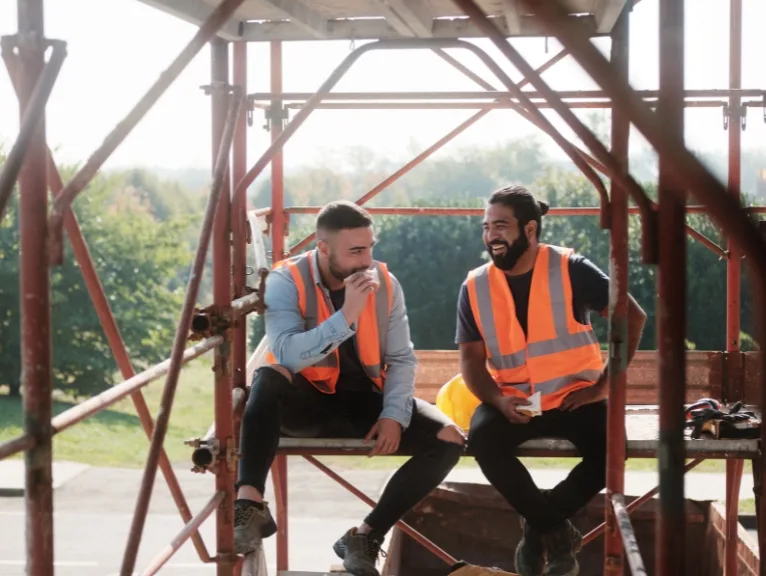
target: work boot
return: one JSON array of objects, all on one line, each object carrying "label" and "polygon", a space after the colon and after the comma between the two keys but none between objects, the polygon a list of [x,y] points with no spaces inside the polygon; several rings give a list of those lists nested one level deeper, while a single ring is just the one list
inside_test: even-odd
[{"label": "work boot", "polygon": [[514,558],[515,570],[522,576],[542,576],[545,565],[545,551],[542,534],[530,526],[522,516],[520,522],[522,530],[522,537],[516,549]]},{"label": "work boot", "polygon": [[544,576],[576,576],[579,572],[579,565],[575,555],[582,548],[582,535],[568,519],[564,524],[548,533],[544,534],[543,539],[548,563],[544,572]]},{"label": "work boot", "polygon": [[371,534],[359,534],[356,528],[352,528],[334,544],[333,549],[338,556],[343,559],[343,567],[351,576],[380,576],[376,564],[383,539]]},{"label": "work boot", "polygon": [[254,551],[260,546],[262,539],[272,536],[276,532],[277,527],[268,507],[267,503],[257,503],[253,501],[242,499],[237,499],[234,504],[234,525],[235,553],[245,555]]}]

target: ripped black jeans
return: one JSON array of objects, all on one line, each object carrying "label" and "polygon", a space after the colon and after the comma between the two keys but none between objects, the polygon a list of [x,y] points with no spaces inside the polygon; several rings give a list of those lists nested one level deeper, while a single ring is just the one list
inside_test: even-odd
[{"label": "ripped black jeans", "polygon": [[[470,453],[474,456],[486,478],[511,505],[533,527],[542,532],[552,529],[575,514],[606,486],[607,400],[581,406],[573,411],[550,410],[524,424],[513,424],[494,406],[482,403],[476,410],[471,421],[468,444]],[[537,438],[563,438],[573,443],[582,457],[566,478],[545,495],[537,488],[531,475],[515,454],[516,448],[525,442]]]},{"label": "ripped black jeans", "polygon": [[[346,391],[341,388],[334,394],[323,394],[300,375],[294,375],[292,383],[275,369],[264,367],[256,372],[241,424],[240,456],[237,487],[245,485],[252,486],[264,495],[266,478],[277,451],[280,436],[307,438],[364,438],[377,420],[383,405],[383,395],[374,390],[364,391]],[[463,446],[436,438],[442,427],[453,425],[452,421],[435,407],[419,399],[413,399],[413,411],[410,425],[402,432],[399,452],[413,455],[390,479],[377,505],[364,521],[379,534],[385,535],[401,517],[441,483],[465,452]]]}]

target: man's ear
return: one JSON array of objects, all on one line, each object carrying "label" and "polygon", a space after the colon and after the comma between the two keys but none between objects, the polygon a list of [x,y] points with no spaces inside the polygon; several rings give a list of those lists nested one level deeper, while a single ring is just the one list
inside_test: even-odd
[{"label": "man's ear", "polygon": [[529,241],[532,241],[536,239],[537,225],[537,221],[531,220],[525,227],[525,232]]},{"label": "man's ear", "polygon": [[325,256],[329,255],[330,248],[328,242],[325,240],[321,239],[317,241],[317,249],[319,253]]}]

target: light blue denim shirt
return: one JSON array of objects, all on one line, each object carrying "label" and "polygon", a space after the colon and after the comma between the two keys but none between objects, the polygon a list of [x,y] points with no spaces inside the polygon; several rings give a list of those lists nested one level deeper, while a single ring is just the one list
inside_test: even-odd
[{"label": "light blue denim shirt", "polygon": [[[297,287],[287,267],[271,271],[266,280],[265,291],[265,327],[268,346],[279,364],[296,373],[326,357],[355,333],[349,326],[341,311],[335,311],[327,289],[322,283],[316,258],[314,251],[314,281],[322,289],[329,310],[334,311],[326,321],[307,331],[299,308]],[[412,345],[403,291],[397,279],[391,273],[392,300],[385,354],[383,361],[387,373],[383,391],[383,410],[379,416],[395,420],[405,428],[409,426],[412,414],[412,402],[417,361]]]}]

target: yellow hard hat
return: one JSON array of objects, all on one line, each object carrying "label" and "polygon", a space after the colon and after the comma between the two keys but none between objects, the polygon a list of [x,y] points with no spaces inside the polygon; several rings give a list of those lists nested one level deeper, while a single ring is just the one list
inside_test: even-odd
[{"label": "yellow hard hat", "polygon": [[468,388],[463,379],[461,374],[458,373],[440,388],[435,401],[436,407],[451,419],[460,427],[464,430],[468,430],[474,412],[481,402]]}]

